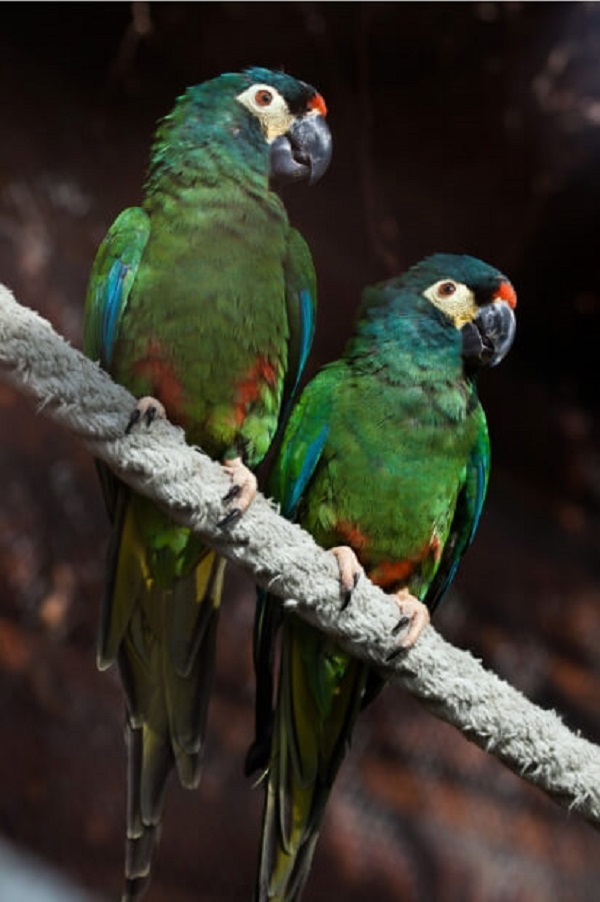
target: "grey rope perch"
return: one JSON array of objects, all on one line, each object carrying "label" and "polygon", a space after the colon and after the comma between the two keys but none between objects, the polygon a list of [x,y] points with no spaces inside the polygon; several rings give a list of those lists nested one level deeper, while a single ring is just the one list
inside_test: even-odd
[{"label": "grey rope perch", "polygon": [[280,517],[270,502],[260,495],[227,536],[217,527],[229,482],[218,464],[185,443],[183,431],[164,421],[155,421],[150,429],[139,427],[126,436],[125,431],[135,400],[123,387],[116,385],[104,371],[65,342],[40,315],[18,304],[8,289],[0,285],[0,378],[35,400],[40,411],[75,434],[92,454],[103,460],[128,484],[151,497],[178,522],[197,532],[215,549],[250,572],[260,585],[270,588],[302,617],[336,638],[343,647],[382,670],[388,679],[413,693],[433,714],[457,727],[465,736],[565,807],[574,810],[596,826],[600,825],[600,748],[568,730],[554,711],[542,710],[482,665],[469,653],[450,645],[429,625],[414,647],[387,663],[388,656],[397,649],[398,637],[392,632],[398,621],[397,606],[378,588],[362,578],[346,611],[340,612],[340,592],[336,563],[299,527]]}]

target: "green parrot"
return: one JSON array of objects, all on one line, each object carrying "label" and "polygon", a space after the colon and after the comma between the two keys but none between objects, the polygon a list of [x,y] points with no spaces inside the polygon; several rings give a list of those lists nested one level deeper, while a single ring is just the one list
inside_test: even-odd
[{"label": "green parrot", "polygon": [[[324,549],[336,549],[346,601],[361,567],[373,582],[395,596],[402,614],[398,626],[411,626],[402,647],[413,643],[449,586],[478,525],[488,481],[490,449],[485,415],[477,396],[476,376],[481,367],[496,365],[514,342],[516,294],[510,282],[497,270],[471,256],[436,254],[421,261],[401,276],[366,290],[354,332],[341,358],[323,368],[304,390],[289,418],[268,486],[285,516],[300,523]],[[266,767],[266,798],[255,900],[298,900],[308,876],[328,796],[347,748],[358,713],[383,686],[383,680],[367,664],[345,653],[327,636],[281,606],[276,598],[259,593],[255,631],[255,665],[257,672],[256,740],[247,757],[246,773]],[[282,632],[277,701],[273,714],[274,635],[281,622]]]},{"label": "green parrot", "polygon": [[[261,461],[274,438],[281,409],[296,389],[313,338],[316,295],[315,275],[310,252],[301,235],[291,227],[276,187],[290,180],[315,182],[330,164],[331,146],[324,99],[313,87],[281,72],[252,68],[238,74],[226,74],[186,90],[157,128],[141,207],[127,208],[117,217],[100,246],[91,273],[85,308],[84,350],[140,400],[128,428],[165,410],[169,419],[183,427],[188,441],[226,463],[233,485],[224,500],[229,507],[221,525],[227,529],[251,500],[255,489],[248,471]],[[112,522],[108,582],[98,641],[98,664],[102,670],[117,661],[126,699],[129,770],[125,899],[137,898],[145,888],[160,820],[167,778],[175,766],[185,788],[199,785],[207,708],[213,677],[217,623],[225,563],[188,530],[178,527],[150,501],[127,488],[99,466],[107,508]]]}]

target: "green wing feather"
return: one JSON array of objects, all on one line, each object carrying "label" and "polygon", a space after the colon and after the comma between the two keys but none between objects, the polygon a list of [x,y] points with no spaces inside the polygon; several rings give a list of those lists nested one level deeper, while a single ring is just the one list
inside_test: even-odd
[{"label": "green wing feather", "polygon": [[125,209],[116,219],[99,247],[91,273],[85,307],[83,342],[84,353],[93,360],[99,360],[104,369],[109,370],[113,351],[120,324],[150,233],[150,219],[141,207]]},{"label": "green wing feather", "polygon": [[[100,245],[96,255],[89,280],[84,313],[83,344],[84,353],[92,360],[99,361],[101,366],[109,372],[113,352],[121,321],[150,233],[150,221],[146,213],[139,207],[125,209],[114,222]],[[97,469],[108,514],[112,521],[118,518],[113,534],[117,541],[121,531],[124,506],[119,496],[126,496],[126,491],[105,465],[96,461]],[[105,641],[101,636],[100,645]]]},{"label": "green wing feather", "polygon": [[290,417],[286,429],[285,437],[268,483],[268,493],[280,503],[282,515],[290,519],[295,517],[305,491],[317,466],[329,432],[332,406],[337,382],[335,372],[330,368],[325,367],[309,384],[303,392]]},{"label": "green wing feather", "polygon": [[[280,448],[276,463],[269,479],[268,492],[280,504],[282,515],[293,518],[320,457],[327,436],[333,394],[327,369],[308,385],[292,412],[285,433],[285,442]],[[277,632],[281,624],[281,603],[279,598],[259,589],[254,623],[253,652],[256,681],[255,716],[255,737],[246,757],[245,770],[247,775],[266,768],[269,756],[272,729],[275,644]]]},{"label": "green wing feather", "polygon": [[[255,664],[257,676],[256,740],[247,760],[247,770],[266,765],[270,758],[256,898],[291,902],[299,896],[307,876],[318,837],[324,808],[359,710],[368,670],[364,664],[342,652],[321,633],[291,614],[281,614],[280,600],[263,593],[259,598],[257,618],[255,622]],[[286,516],[293,518],[302,504],[303,495],[319,462],[327,437],[336,381],[335,373],[326,368],[309,384],[291,415],[269,487]],[[273,722],[273,669],[275,624],[279,625],[282,618],[284,622],[278,704]]]},{"label": "green wing feather", "polygon": [[[99,360],[102,367],[109,371],[115,344],[119,334],[119,329],[150,233],[150,221],[143,209],[136,207],[124,210],[113,223],[99,247],[92,269],[86,299],[84,319],[83,344],[84,353],[92,359]],[[143,568],[139,563],[144,560],[143,539],[134,528],[132,516],[128,516],[131,493],[101,462],[96,463],[108,512],[113,524],[109,554],[109,580],[103,604],[98,642],[98,665],[103,670],[113,663],[144,582]]]},{"label": "green wing feather", "polygon": [[428,589],[425,600],[431,612],[437,607],[453,580],[462,557],[472,542],[478,526],[486,494],[489,479],[491,451],[487,424],[483,408],[478,406],[478,428],[475,442],[465,468],[464,482],[458,495],[453,518],[438,569]]}]

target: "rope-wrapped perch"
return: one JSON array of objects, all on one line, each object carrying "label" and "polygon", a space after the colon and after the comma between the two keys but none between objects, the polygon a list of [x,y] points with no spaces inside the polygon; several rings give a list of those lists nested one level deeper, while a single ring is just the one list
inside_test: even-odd
[{"label": "rope-wrapped perch", "polygon": [[600,748],[569,731],[554,712],[539,709],[514,688],[486,669],[468,653],[448,644],[429,626],[414,647],[387,663],[388,656],[397,649],[398,637],[392,632],[399,618],[396,604],[365,578],[360,581],[349,606],[341,613],[337,565],[302,529],[279,516],[270,502],[260,495],[227,536],[216,526],[224,514],[222,498],[230,485],[219,464],[185,443],[183,431],[164,421],[155,421],[150,430],[143,427],[124,434],[135,399],[96,365],[66,343],[40,315],[19,305],[7,289],[0,285],[0,377],[37,401],[40,411],[78,436],[92,454],[106,462],[125,482],[154,499],[180,523],[198,532],[209,545],[253,574],[255,580],[281,597],[301,616],[336,638],[344,648],[385,671],[386,677],[411,692],[437,716],[454,725],[470,739],[566,807],[574,809],[595,825],[600,824]]}]

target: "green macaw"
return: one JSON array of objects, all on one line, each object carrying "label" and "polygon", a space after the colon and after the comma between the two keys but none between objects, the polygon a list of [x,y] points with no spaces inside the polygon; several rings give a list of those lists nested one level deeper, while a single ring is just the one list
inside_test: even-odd
[{"label": "green macaw", "polygon": [[[284,73],[254,67],[238,74],[227,74],[186,90],[157,128],[142,205],[124,210],[117,218],[99,248],[90,279],[85,309],[84,350],[137,397],[146,396],[131,417],[149,421],[163,406],[169,419],[183,427],[188,441],[214,457],[227,460],[234,485],[224,500],[231,506],[222,526],[229,527],[252,496],[241,461],[254,468],[267,452],[277,428],[281,408],[295,390],[312,341],[316,294],[315,275],[310,252],[301,235],[291,227],[274,182],[320,178],[330,162],[331,140],[323,97],[312,87]],[[225,563],[188,530],[177,526],[150,501],[127,488],[100,466],[105,498],[112,523],[108,582],[97,649],[100,669],[117,661],[126,698],[129,769],[125,898],[136,898],[146,886],[168,775],[176,766],[182,785],[192,788],[199,783],[208,702],[213,678],[217,622]]]},{"label": "green macaw", "polygon": [[[414,622],[409,631],[411,644],[447,590],[478,525],[488,482],[490,451],[485,415],[477,395],[475,375],[483,365],[493,366],[503,358],[514,340],[516,295],[510,282],[499,271],[472,257],[436,254],[421,261],[400,277],[366,290],[354,333],[341,358],[323,368],[304,390],[288,421],[270,480],[269,493],[280,502],[283,515],[300,523],[324,549],[350,548],[372,581],[394,595],[404,615],[398,623]],[[383,681],[367,664],[345,653],[329,638],[291,612],[283,612],[277,599],[259,593],[255,633],[255,664],[257,671],[256,741],[247,758],[247,772],[267,766],[265,811],[255,900],[297,900],[307,880],[329,792],[347,748],[358,713],[383,685]],[[283,621],[278,696],[273,715],[273,641],[279,621]],[[352,587],[347,561],[341,561],[342,585]]]}]

